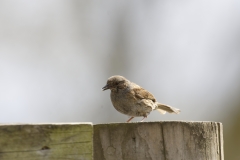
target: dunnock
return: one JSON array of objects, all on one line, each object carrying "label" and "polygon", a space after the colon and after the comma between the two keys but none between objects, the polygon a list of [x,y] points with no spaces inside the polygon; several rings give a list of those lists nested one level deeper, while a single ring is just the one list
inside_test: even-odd
[{"label": "dunnock", "polygon": [[103,91],[109,89],[111,90],[111,100],[113,105],[115,109],[121,113],[132,117],[126,122],[130,122],[134,117],[139,117],[143,116],[143,118],[141,122],[149,115],[151,111],[156,110],[158,110],[160,113],[165,114],[166,112],[171,113],[176,113],[176,114],[180,113],[180,110],[176,108],[171,107],[167,105],[162,104],[156,101],[155,97],[149,92],[136,84],[132,82],[131,82],[124,77],[122,76],[117,75],[109,78],[108,77],[107,83],[102,89]]}]

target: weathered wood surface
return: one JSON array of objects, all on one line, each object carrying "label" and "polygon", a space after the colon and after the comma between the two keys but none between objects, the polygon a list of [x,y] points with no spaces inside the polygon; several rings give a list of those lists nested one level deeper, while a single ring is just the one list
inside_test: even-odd
[{"label": "weathered wood surface", "polygon": [[97,160],[224,160],[223,151],[223,145],[222,124],[214,122],[176,122],[156,122],[134,123],[99,124],[94,126],[94,159]]},{"label": "weathered wood surface", "polygon": [[92,160],[94,151],[94,160],[223,160],[223,145],[222,124],[214,122],[145,122],[143,123],[120,123],[92,125],[91,123],[50,124],[28,125],[24,124],[14,125],[0,125],[0,160]]},{"label": "weathered wood surface", "polygon": [[93,145],[92,141],[93,127],[91,123],[71,123],[67,124],[53,124],[25,125],[6,125],[0,124],[0,160],[92,160],[93,152]]}]

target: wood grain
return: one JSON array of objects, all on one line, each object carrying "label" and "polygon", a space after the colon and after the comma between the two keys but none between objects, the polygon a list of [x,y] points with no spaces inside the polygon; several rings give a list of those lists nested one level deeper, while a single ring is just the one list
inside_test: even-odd
[{"label": "wood grain", "polygon": [[92,153],[93,155],[92,146],[92,140],[93,128],[91,123],[71,123],[67,124],[43,124],[33,125],[29,124],[9,125],[0,125],[0,159],[3,160],[68,160],[72,159],[77,160],[92,160]]},{"label": "wood grain", "polygon": [[178,122],[173,121],[171,122],[156,122],[134,123],[99,124],[94,126],[94,159],[97,160],[223,160],[223,148],[222,127],[222,123],[210,122]]}]

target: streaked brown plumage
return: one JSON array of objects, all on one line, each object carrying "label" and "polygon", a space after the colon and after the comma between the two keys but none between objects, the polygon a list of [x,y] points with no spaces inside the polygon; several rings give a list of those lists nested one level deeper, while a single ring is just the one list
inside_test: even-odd
[{"label": "streaked brown plumage", "polygon": [[132,82],[131,82],[122,76],[117,75],[111,77],[107,80],[107,84],[103,87],[103,91],[109,89],[111,90],[111,100],[114,107],[117,111],[126,115],[131,116],[131,118],[126,122],[130,122],[134,117],[143,117],[142,121],[149,115],[151,111],[156,110],[163,114],[167,112],[172,113],[176,113],[176,114],[180,113],[180,110],[176,108],[171,107],[167,105],[162,104],[156,101],[155,97],[149,92],[136,84]]}]

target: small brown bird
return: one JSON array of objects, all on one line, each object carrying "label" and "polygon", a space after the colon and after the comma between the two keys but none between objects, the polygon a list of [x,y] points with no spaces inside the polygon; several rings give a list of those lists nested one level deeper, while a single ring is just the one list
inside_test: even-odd
[{"label": "small brown bird", "polygon": [[136,84],[132,82],[131,82],[124,77],[122,76],[116,75],[109,78],[108,77],[107,83],[102,89],[103,91],[109,89],[111,90],[111,100],[113,105],[115,109],[121,113],[132,117],[126,122],[130,122],[134,117],[140,117],[144,116],[141,122],[149,115],[151,111],[156,110],[158,110],[160,113],[165,114],[166,112],[179,114],[180,110],[176,108],[171,107],[167,105],[162,104],[156,101],[155,97],[149,92]]}]

